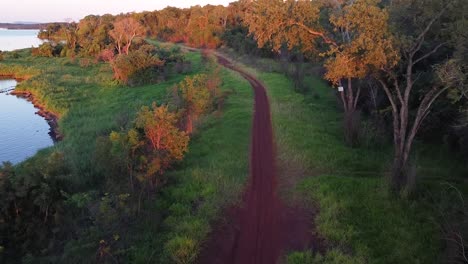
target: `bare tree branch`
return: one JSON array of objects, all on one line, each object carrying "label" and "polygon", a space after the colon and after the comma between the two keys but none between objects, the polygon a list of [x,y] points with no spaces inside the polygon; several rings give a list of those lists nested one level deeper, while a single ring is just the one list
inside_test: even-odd
[{"label": "bare tree branch", "polygon": [[438,45],[433,49],[419,58],[415,60],[413,60],[415,61],[411,64],[414,65],[423,60],[427,58],[433,54],[438,51],[438,49],[445,45],[448,42],[443,42]]},{"label": "bare tree branch", "polygon": [[450,6],[447,4],[438,12],[428,24],[425,28],[418,36],[416,39],[416,46],[412,48],[410,52],[412,56],[411,57],[415,55],[415,54],[419,49],[424,41],[424,38],[432,26],[444,13],[448,8]]}]

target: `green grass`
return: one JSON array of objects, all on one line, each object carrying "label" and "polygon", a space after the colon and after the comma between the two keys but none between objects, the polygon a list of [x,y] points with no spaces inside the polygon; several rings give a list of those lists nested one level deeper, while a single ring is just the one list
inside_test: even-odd
[{"label": "green grass", "polygon": [[[72,170],[72,180],[76,188],[93,185],[100,181],[103,176],[96,171],[94,161],[95,145],[97,136],[107,135],[113,130],[119,130],[119,119],[125,119],[129,122],[134,119],[135,113],[144,105],[149,105],[154,101],[159,103],[166,102],[168,89],[182,80],[185,76],[174,74],[169,76],[168,80],[162,83],[137,87],[127,87],[117,84],[113,79],[111,67],[106,63],[87,63],[90,59],[77,58],[73,61],[69,58],[51,58],[31,57],[29,49],[19,52],[20,58],[7,58],[0,63],[0,73],[11,74],[13,68],[17,77],[25,77],[29,78],[18,85],[17,90],[30,91],[48,110],[56,113],[60,116],[59,129],[64,136],[64,140],[53,146],[60,151],[63,151]],[[197,53],[187,53],[186,57],[192,64],[192,75],[208,70],[201,64],[201,55]]]},{"label": "green grass", "polygon": [[[196,135],[192,138],[188,153],[179,168],[167,174],[171,181],[155,204],[154,209],[161,213],[162,223],[158,224],[148,222],[139,224],[139,241],[131,252],[129,262],[134,263],[147,263],[151,260],[156,260],[160,263],[192,263],[187,261],[195,259],[201,249],[202,244],[210,231],[210,223],[223,216],[223,209],[238,201],[248,175],[248,161],[251,120],[253,105],[251,86],[239,75],[223,69],[221,75],[223,81],[222,90],[231,92],[220,116],[213,114],[206,119]],[[155,232],[151,232],[151,226]]]},{"label": "green grass", "polygon": [[375,179],[348,177],[344,177],[340,175],[323,175],[315,177],[308,178],[301,182],[298,188],[304,194],[320,201],[320,214],[316,220],[320,233],[324,235],[331,241],[334,248],[339,249],[343,252],[347,252],[355,258],[363,260],[367,263],[433,263],[437,262],[440,247],[433,217],[417,202],[411,202],[403,200],[397,200],[390,195],[380,178]]},{"label": "green grass", "polygon": [[344,143],[342,128],[342,117],[331,88],[314,77],[307,77],[308,86],[313,90],[305,95],[293,92],[293,82],[281,74],[258,71],[251,68],[246,69],[257,75],[267,87],[272,111],[272,116],[282,180],[292,180],[295,184],[286,191],[286,198],[295,197],[300,201],[318,204],[319,214],[315,221],[319,232],[328,241],[329,251],[323,256],[307,252],[291,252],[286,261],[292,263],[434,263],[440,262],[442,246],[441,236],[436,221],[434,200],[430,200],[432,194],[440,191],[440,182],[433,179],[456,180],[461,171],[460,162],[448,159],[444,150],[429,151],[430,147],[422,145],[418,147],[418,173],[422,179],[416,198],[408,199],[398,198],[389,192],[384,175],[388,172],[392,150],[387,143],[371,142],[364,147],[356,148],[347,147]]},{"label": "green grass", "polygon": [[[391,148],[385,147],[383,149],[351,148],[345,146],[342,135],[342,115],[337,111],[331,89],[319,81],[311,79],[311,86],[321,97],[317,99],[303,96],[293,92],[291,83],[281,75],[264,73],[259,75],[268,87],[272,104],[273,118],[279,149],[286,148],[293,153],[304,156],[302,160],[312,168],[318,170],[312,175],[307,175],[297,184],[297,190],[305,197],[319,201],[320,213],[316,221],[319,232],[329,240],[332,247],[351,256],[354,261],[368,263],[431,263],[437,259],[440,244],[436,227],[431,219],[431,212],[424,206],[416,202],[412,203],[397,199],[389,194],[381,173],[386,169]],[[332,250],[327,255],[336,253]]]},{"label": "green grass", "polygon": [[262,73],[258,75],[268,88],[275,132],[275,138],[280,149],[295,152],[287,154],[301,155],[304,163],[313,168],[322,172],[348,174],[363,176],[375,176],[388,156],[383,150],[373,149],[348,148],[343,143],[342,116],[336,107],[336,102],[332,94],[332,90],[322,82],[313,78],[308,79],[308,85],[318,94],[318,98],[310,95],[304,96],[293,91],[291,82],[282,75],[273,73]]}]

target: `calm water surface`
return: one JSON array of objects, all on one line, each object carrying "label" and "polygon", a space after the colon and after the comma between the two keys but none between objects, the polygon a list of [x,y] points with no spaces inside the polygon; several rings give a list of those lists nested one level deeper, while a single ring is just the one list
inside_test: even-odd
[{"label": "calm water surface", "polygon": [[36,47],[43,42],[39,39],[37,37],[39,30],[10,30],[0,29],[0,51],[11,51],[16,49],[31,48],[32,46]]},{"label": "calm water surface", "polygon": [[[14,163],[18,163],[35,154],[38,150],[52,145],[53,141],[49,135],[50,128],[47,122],[41,117],[34,113],[37,111],[31,103],[23,99],[4,93],[0,93],[0,162],[5,161],[10,161]],[[42,43],[37,37],[38,30],[4,30],[0,29],[0,50],[5,51],[9,51],[17,49],[28,48],[32,46],[37,46]],[[14,88],[16,84],[15,80],[0,80],[0,92]]]},{"label": "calm water surface", "polygon": [[[50,128],[47,122],[41,117],[34,113],[37,111],[31,103],[23,99],[4,93],[0,93],[0,161],[10,161],[14,163],[20,162],[34,155],[40,149],[53,145],[53,141],[49,135]],[[16,80],[0,80],[0,91],[14,87],[16,84]]]}]

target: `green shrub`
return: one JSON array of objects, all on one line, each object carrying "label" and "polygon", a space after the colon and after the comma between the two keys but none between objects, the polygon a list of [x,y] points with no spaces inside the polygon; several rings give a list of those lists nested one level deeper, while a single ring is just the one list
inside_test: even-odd
[{"label": "green shrub", "polygon": [[123,54],[118,55],[111,63],[114,73],[115,78],[125,84],[132,86],[140,85],[148,83],[153,83],[158,81],[160,74],[159,74],[166,63],[156,55],[154,47],[146,45],[139,49],[131,52],[127,55]]},{"label": "green shrub", "polygon": [[180,237],[178,236],[168,241],[166,245],[166,249],[173,262],[179,264],[187,264],[194,263],[198,254],[199,247],[196,242],[192,239],[187,237]]},{"label": "green shrub", "polygon": [[288,255],[287,260],[287,264],[311,264],[315,263],[313,254],[311,252],[307,251],[308,252],[294,252]]}]

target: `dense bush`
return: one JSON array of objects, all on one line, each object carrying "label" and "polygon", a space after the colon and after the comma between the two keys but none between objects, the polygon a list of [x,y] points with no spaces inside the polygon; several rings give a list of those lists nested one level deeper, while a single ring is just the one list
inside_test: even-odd
[{"label": "dense bush", "polygon": [[76,224],[74,215],[75,211],[74,207],[67,202],[69,189],[64,183],[64,179],[68,173],[64,161],[63,155],[59,153],[53,153],[44,160],[25,164],[20,170],[7,163],[0,165],[0,224],[0,263],[11,263],[20,262],[19,256],[33,255],[38,257],[54,252],[61,247],[61,242],[73,235],[72,231]]},{"label": "dense bush", "polygon": [[38,47],[32,49],[32,54],[33,56],[44,57],[48,57],[61,56],[63,50],[63,46],[61,44],[53,45],[49,42],[45,42]]},{"label": "dense bush", "polygon": [[140,85],[146,83],[153,83],[158,81],[161,75],[164,64],[165,66],[165,61],[161,60],[156,53],[155,46],[145,45],[135,51],[131,51],[128,55],[122,54],[116,56],[115,60],[111,61],[111,63],[114,73],[114,77],[121,82],[131,86]]}]

